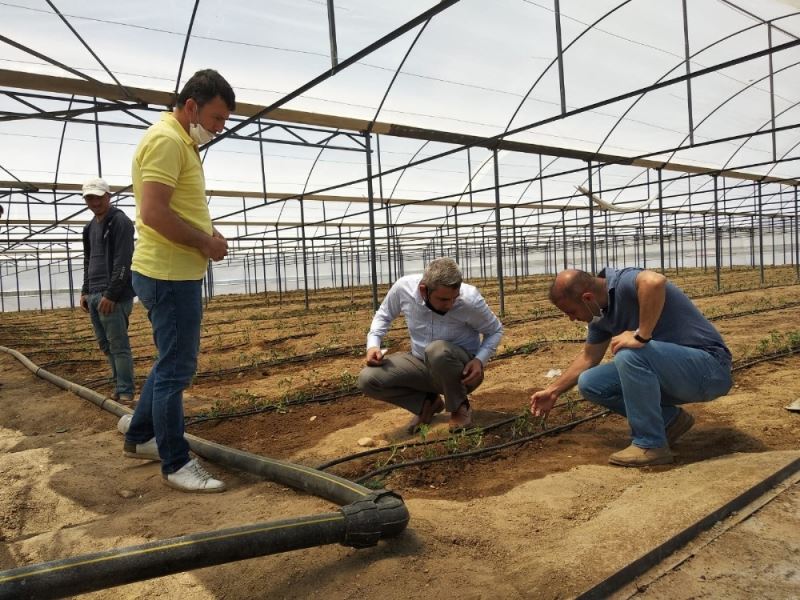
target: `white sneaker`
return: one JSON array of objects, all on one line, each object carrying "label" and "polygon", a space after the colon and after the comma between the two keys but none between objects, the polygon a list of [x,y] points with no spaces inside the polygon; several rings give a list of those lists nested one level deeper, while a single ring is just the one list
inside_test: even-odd
[{"label": "white sneaker", "polygon": [[118,420],[117,428],[122,434],[126,434],[129,429],[132,418],[132,414],[125,414]]},{"label": "white sneaker", "polygon": [[148,441],[141,444],[136,444],[125,441],[124,445],[124,455],[127,457],[148,460],[160,461],[160,458],[157,445],[155,438],[152,438]]},{"label": "white sneaker", "polygon": [[201,492],[205,493],[222,492],[225,488],[225,482],[216,479],[204,469],[200,463],[195,459],[191,459],[187,464],[174,473],[164,475],[166,484],[178,490],[189,492]]}]

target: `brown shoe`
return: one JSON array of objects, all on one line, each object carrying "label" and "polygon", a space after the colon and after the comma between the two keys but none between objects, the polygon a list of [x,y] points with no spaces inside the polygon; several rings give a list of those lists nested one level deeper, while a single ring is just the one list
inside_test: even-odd
[{"label": "brown shoe", "polygon": [[679,408],[679,412],[677,415],[666,429],[666,435],[667,441],[670,447],[683,435],[691,429],[695,421],[692,415],[686,411]]},{"label": "brown shoe", "polygon": [[434,416],[444,410],[444,403],[437,393],[436,395],[431,395],[425,398],[420,414],[413,416],[407,427],[407,431],[410,435],[414,435],[422,424],[429,425],[432,421]]},{"label": "brown shoe", "polygon": [[449,429],[450,433],[455,433],[463,430],[471,426],[472,422],[472,411],[468,401],[464,401],[458,408],[457,410],[451,413],[451,417],[449,421]]},{"label": "brown shoe", "polygon": [[665,464],[672,463],[674,458],[672,453],[668,447],[658,448],[641,448],[632,444],[624,450],[612,454],[609,458],[609,462],[616,465],[630,467],[636,467]]}]

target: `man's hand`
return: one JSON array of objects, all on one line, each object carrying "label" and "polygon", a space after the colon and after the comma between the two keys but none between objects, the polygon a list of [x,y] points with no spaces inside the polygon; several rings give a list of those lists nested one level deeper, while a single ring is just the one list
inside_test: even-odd
[{"label": "man's hand", "polygon": [[466,386],[471,386],[480,382],[483,371],[483,363],[478,359],[473,357],[465,366],[462,372],[462,383]]},{"label": "man's hand", "polygon": [[530,399],[530,411],[533,416],[540,417],[546,417],[555,404],[559,394],[553,391],[548,388],[534,393]]},{"label": "man's hand", "polygon": [[626,348],[641,348],[645,345],[634,338],[634,331],[625,331],[611,338],[610,348],[612,354],[616,354],[620,350]]},{"label": "man's hand", "polygon": [[228,247],[227,240],[221,236],[217,237],[218,233],[209,237],[203,250],[204,253],[207,257],[216,262],[222,260],[227,254]]},{"label": "man's hand", "polygon": [[82,294],[80,297],[80,306],[83,311],[88,313],[89,311],[88,300],[88,296]]},{"label": "man's hand", "polygon": [[98,304],[98,311],[100,314],[107,315],[111,314],[114,310],[116,303],[103,296]]},{"label": "man's hand", "polygon": [[366,362],[367,366],[378,366],[382,364],[384,355],[380,348],[376,347],[372,347],[367,350],[366,358]]},{"label": "man's hand", "polygon": [[212,237],[219,239],[225,240],[224,236],[215,228],[217,227],[212,226]]}]

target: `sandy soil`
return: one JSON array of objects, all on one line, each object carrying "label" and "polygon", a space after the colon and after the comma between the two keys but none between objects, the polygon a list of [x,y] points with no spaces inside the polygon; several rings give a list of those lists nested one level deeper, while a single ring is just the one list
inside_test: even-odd
[{"label": "sandy soil", "polygon": [[[482,458],[443,462],[393,472],[381,482],[404,496],[413,518],[406,533],[364,551],[331,546],[215,567],[89,594],[88,598],[407,598],[420,593],[462,598],[563,598],[576,595],[798,457],[799,416],[782,408],[800,395],[797,373],[800,357],[789,356],[737,371],[736,386],[727,397],[690,408],[698,423],[678,444],[676,464],[636,471],[608,466],[607,456],[628,444],[627,424],[618,417],[607,417]],[[225,473],[211,465],[231,486],[226,493],[209,497],[182,494],[163,486],[157,466],[123,458],[114,416],[35,377],[4,353],[0,367],[0,569],[201,531],[335,510],[329,503],[241,473]],[[215,299],[206,312],[199,377],[186,396],[186,411],[192,415],[269,405],[269,412],[189,426],[192,433],[253,452],[311,465],[362,450],[355,441],[364,436],[393,443],[412,442],[403,432],[404,412],[354,394],[324,403],[292,404],[322,390],[347,390],[361,366],[360,347],[371,316],[367,290],[341,301],[335,292],[319,292],[306,313],[298,296],[281,303],[240,296]],[[698,559],[656,579],[636,596],[659,598],[790,598],[800,596],[797,539],[780,534],[784,526],[797,529],[798,490],[796,484],[759,512],[704,547]],[[580,327],[558,318],[539,318],[552,311],[542,299],[545,280],[534,278],[507,296],[507,333],[500,351],[531,344],[527,353],[491,362],[484,385],[473,395],[477,423],[484,426],[521,413],[530,391],[546,385],[549,368],[563,368],[579,347]],[[780,348],[792,337],[800,292],[789,269],[769,271],[768,287],[759,289],[757,271],[725,273],[726,294],[714,295],[713,276],[692,272],[673,277],[716,322],[738,360]],[[17,349],[54,372],[107,393],[106,366],[94,346],[88,322],[80,312],[3,314],[0,344]],[[148,323],[137,305],[130,328],[140,375],[152,359]],[[480,447],[506,441],[519,434],[506,426],[459,443]],[[446,453],[447,436],[441,420],[428,435],[442,438],[442,445],[397,453],[404,456]],[[354,478],[377,466],[379,458],[333,467],[332,472]],[[593,408],[580,402],[553,421],[591,413]],[[404,348],[404,331],[392,332],[393,349]],[[287,358],[317,352],[307,363],[286,362]],[[336,357],[321,356],[332,348],[351,348]],[[494,288],[487,283],[484,294],[494,306]],[[538,424],[525,422],[524,433],[535,431]]]}]

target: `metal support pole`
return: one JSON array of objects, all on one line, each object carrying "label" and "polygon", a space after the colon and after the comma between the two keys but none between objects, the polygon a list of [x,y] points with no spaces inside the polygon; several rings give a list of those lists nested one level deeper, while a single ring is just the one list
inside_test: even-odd
[{"label": "metal support pole", "polygon": [[375,233],[374,199],[372,179],[371,144],[371,134],[364,132],[365,143],[365,147],[367,178],[369,217],[370,241],[370,253],[372,282],[371,280],[373,310],[377,310],[379,306],[377,291],[378,280],[377,271],[377,264]]},{"label": "metal support pole", "polygon": [[504,283],[503,279],[504,275],[503,269],[500,215],[499,166],[497,149],[493,149],[493,155],[495,194],[495,218],[496,240],[497,264],[497,275],[499,287],[499,295],[500,307],[499,316],[503,317],[505,313]]},{"label": "metal support pole", "polygon": [[[589,207],[589,234],[590,252],[591,274],[596,276],[597,270],[595,247],[594,212],[593,201],[589,197],[588,201]],[[590,196],[591,196],[593,183],[591,161],[587,161],[588,187]]]},{"label": "metal support pole", "polygon": [[18,260],[14,258],[15,272],[16,291],[17,305],[17,312],[21,311],[20,289],[19,278],[19,271]]},{"label": "metal support pole", "polygon": [[72,269],[72,263],[70,247],[68,242],[66,246],[67,260],[67,271],[69,292],[70,304],[70,309],[75,309],[74,284]]},{"label": "metal support pole", "polygon": [[275,255],[276,269],[276,273],[278,296],[279,304],[282,303],[282,294],[283,288],[281,272],[280,249],[280,242],[277,223],[275,226],[275,240],[276,246]]},{"label": "metal support pole", "polygon": [[676,276],[679,272],[681,256],[679,250],[679,230],[677,222],[677,212],[672,216],[674,216],[674,231],[675,253],[675,264]]},{"label": "metal support pole", "polygon": [[338,55],[336,33],[335,23],[334,4],[334,0],[328,0],[327,7],[329,30],[330,50],[331,66],[334,70],[338,64]]},{"label": "metal support pole", "polygon": [[658,189],[659,211],[658,217],[659,227],[659,238],[660,260],[660,264],[661,274],[665,273],[664,235],[663,222],[663,199],[662,176],[662,169],[657,169],[658,181]]},{"label": "metal support pole", "polygon": [[[388,262],[388,282],[390,286],[394,282],[393,273],[393,266],[392,243],[393,237],[392,233],[391,212],[391,206],[389,201],[384,201],[384,196],[382,182],[382,176],[378,175],[378,184],[380,201],[384,203],[386,226],[387,264]],[[381,155],[380,146],[380,135],[376,135],[376,156],[379,175],[382,171]],[[394,274],[398,275],[395,269]]]},{"label": "metal support pole", "polygon": [[43,312],[43,298],[41,276],[40,257],[40,253],[38,249],[36,251],[36,269],[37,273],[38,293],[40,311]]},{"label": "metal support pole", "polygon": [[760,281],[762,285],[765,284],[764,256],[763,249],[763,212],[762,189],[762,184],[759,180],[758,185],[758,221],[759,249],[759,261]]},{"label": "metal support pole", "polygon": [[644,213],[640,213],[641,232],[642,242],[642,260],[643,262],[642,266],[645,270],[647,267],[646,237],[644,217]]},{"label": "metal support pole", "polygon": [[564,74],[563,57],[562,38],[561,25],[560,4],[559,0],[554,0],[554,9],[556,28],[557,56],[559,83],[560,92],[561,112],[562,116],[566,114],[566,106],[565,89]]},{"label": "metal support pole", "polygon": [[[769,77],[771,124],[772,160],[777,161],[777,150],[775,126],[775,102],[774,79],[773,54],[769,52],[768,57]],[[768,45],[771,50],[772,48],[772,24],[767,22],[768,40]]]},{"label": "metal support pole", "polygon": [[800,282],[800,222],[798,219],[798,195],[797,184],[794,187],[794,222],[795,242],[794,246],[795,260],[795,265],[796,281]]},{"label": "metal support pole", "polygon": [[304,209],[304,201],[301,197],[300,202],[301,231],[302,249],[303,271],[304,299],[304,306],[307,311],[309,308],[308,277],[308,271],[307,267],[308,263],[307,253],[306,232]]},{"label": "metal support pole", "polygon": [[458,215],[458,205],[454,205],[453,209],[454,211],[455,239],[455,259],[456,263],[460,264],[459,236]]},{"label": "metal support pole", "polygon": [[343,246],[342,235],[342,227],[340,224],[338,227],[339,257],[339,264],[340,286],[343,290],[345,288],[344,273],[345,269],[344,262]]},{"label": "metal support pole", "polygon": [[714,229],[715,251],[715,264],[716,288],[719,292],[721,288],[721,280],[720,276],[721,266],[721,243],[718,222],[718,215],[719,211],[718,206],[718,176],[714,175],[713,179],[714,189]]},{"label": "metal support pole", "polygon": [[687,104],[689,132],[689,140],[691,145],[694,145],[694,131],[693,118],[691,77],[690,54],[687,6],[686,0],[682,0],[683,27],[684,29],[685,71],[687,76],[686,82],[687,88]]},{"label": "metal support pole", "polygon": [[264,293],[265,299],[268,304],[268,285],[266,265],[266,250],[265,239],[262,238],[261,251],[262,272],[264,281]]}]

